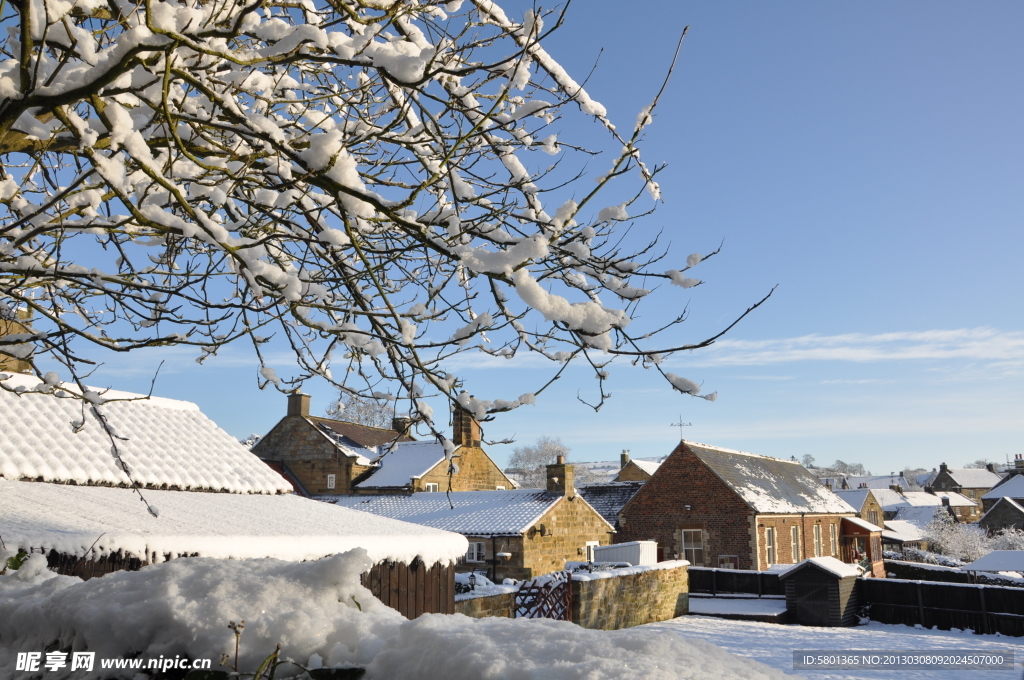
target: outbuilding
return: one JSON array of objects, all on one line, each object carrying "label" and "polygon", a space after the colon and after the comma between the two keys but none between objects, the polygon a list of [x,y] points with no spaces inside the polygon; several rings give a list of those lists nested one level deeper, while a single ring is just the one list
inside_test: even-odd
[{"label": "outbuilding", "polygon": [[790,622],[804,625],[829,627],[856,625],[858,605],[857,580],[864,572],[859,566],[842,562],[832,557],[817,557],[804,560],[779,573],[785,592]]}]

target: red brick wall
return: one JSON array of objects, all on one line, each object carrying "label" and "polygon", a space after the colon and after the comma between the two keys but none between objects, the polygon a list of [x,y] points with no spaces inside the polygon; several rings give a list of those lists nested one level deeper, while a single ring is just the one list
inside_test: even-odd
[{"label": "red brick wall", "polygon": [[[831,556],[844,561],[841,556],[842,548],[841,515],[759,515],[756,519],[759,539],[758,544],[758,566],[752,567],[761,570],[768,568],[768,554],[765,536],[766,529],[772,527],[776,528],[776,564],[792,564],[801,560],[818,556]],[[800,543],[796,561],[793,558],[792,526],[798,526]],[[821,555],[815,555],[814,525],[821,525]],[[836,536],[836,552],[832,552],[830,533],[830,526],[835,526]]]},{"label": "red brick wall", "polygon": [[[702,528],[704,532],[704,565],[718,567],[718,555],[738,555],[740,569],[756,569],[752,560],[754,545],[751,525],[753,514],[750,508],[698,458],[681,443],[670,457],[664,461],[658,471],[625,506],[620,514],[620,529],[615,538],[616,543],[640,540],[655,540],[668,560],[677,552],[682,559],[682,547],[679,541],[681,528]],[[688,503],[692,507],[689,512],[684,508]]]}]

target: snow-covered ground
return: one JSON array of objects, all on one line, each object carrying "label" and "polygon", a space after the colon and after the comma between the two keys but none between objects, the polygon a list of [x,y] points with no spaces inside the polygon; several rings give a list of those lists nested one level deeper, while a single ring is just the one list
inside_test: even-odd
[{"label": "snow-covered ground", "polygon": [[[848,628],[829,628],[774,624],[713,618],[691,615],[666,622],[644,625],[637,629],[657,630],[691,640],[705,640],[735,654],[748,657],[791,674],[814,680],[1014,680],[1020,678],[1024,659],[1019,638],[975,634],[963,631],[941,631],[872,622],[867,625]],[[1015,670],[912,670],[904,668],[897,670],[793,670],[793,654],[794,650],[820,650],[841,651],[854,650],[877,651],[975,650],[996,651],[1015,650],[1017,654]],[[702,601],[695,598],[690,603]]]}]

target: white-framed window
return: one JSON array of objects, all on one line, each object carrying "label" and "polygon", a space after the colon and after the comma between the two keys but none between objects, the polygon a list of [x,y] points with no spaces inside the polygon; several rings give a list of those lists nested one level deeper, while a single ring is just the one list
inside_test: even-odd
[{"label": "white-framed window", "polygon": [[586,561],[591,562],[595,561],[595,554],[594,549],[600,545],[598,541],[587,541],[585,545],[585,551]]},{"label": "white-framed window", "polygon": [[835,557],[838,553],[837,528],[835,524],[830,524],[830,541],[831,555]]},{"label": "white-framed window", "polygon": [[684,529],[682,532],[683,554],[683,559],[689,561],[691,565],[698,566],[703,566],[704,562],[703,553],[702,529]]},{"label": "white-framed window", "polygon": [[718,560],[718,569],[738,569],[739,566],[738,555],[719,555]]},{"label": "white-framed window", "polygon": [[494,488],[497,490],[506,490],[506,487],[503,485],[498,485]]},{"label": "white-framed window", "polygon": [[439,485],[436,483],[425,483],[425,492],[439,492]]},{"label": "white-framed window", "polygon": [[474,542],[470,541],[468,545],[468,549],[466,555],[466,562],[471,563],[482,563],[486,561],[485,542]]},{"label": "white-framed window", "polygon": [[868,515],[868,521],[876,526],[882,526],[879,522],[878,512],[875,510],[869,510]]},{"label": "white-framed window", "polygon": [[768,565],[772,565],[777,563],[777,555],[776,532],[775,527],[767,527],[765,530],[765,538],[767,558]]},{"label": "white-framed window", "polygon": [[822,542],[821,525],[817,523],[814,527],[814,556],[818,557],[822,556]]},{"label": "white-framed window", "polygon": [[800,559],[799,557],[800,553],[799,526],[792,526],[791,529],[792,555],[792,560],[794,564],[798,563]]},{"label": "white-framed window", "polygon": [[336,485],[336,474],[326,474],[326,488],[330,490],[335,489]]}]

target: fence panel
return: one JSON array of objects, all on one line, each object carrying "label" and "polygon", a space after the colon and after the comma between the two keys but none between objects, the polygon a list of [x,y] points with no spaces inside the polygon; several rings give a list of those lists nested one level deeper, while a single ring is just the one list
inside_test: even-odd
[{"label": "fence panel", "polygon": [[690,592],[716,594],[749,594],[761,596],[766,595],[784,595],[784,591],[777,573],[742,570],[689,567],[690,583]]},{"label": "fence panel", "polygon": [[911,625],[921,625],[927,628],[974,630],[979,633],[999,633],[1011,636],[1024,636],[1024,591],[1016,588],[887,579],[862,579],[861,584],[862,604],[867,605],[868,618],[884,623]]}]

